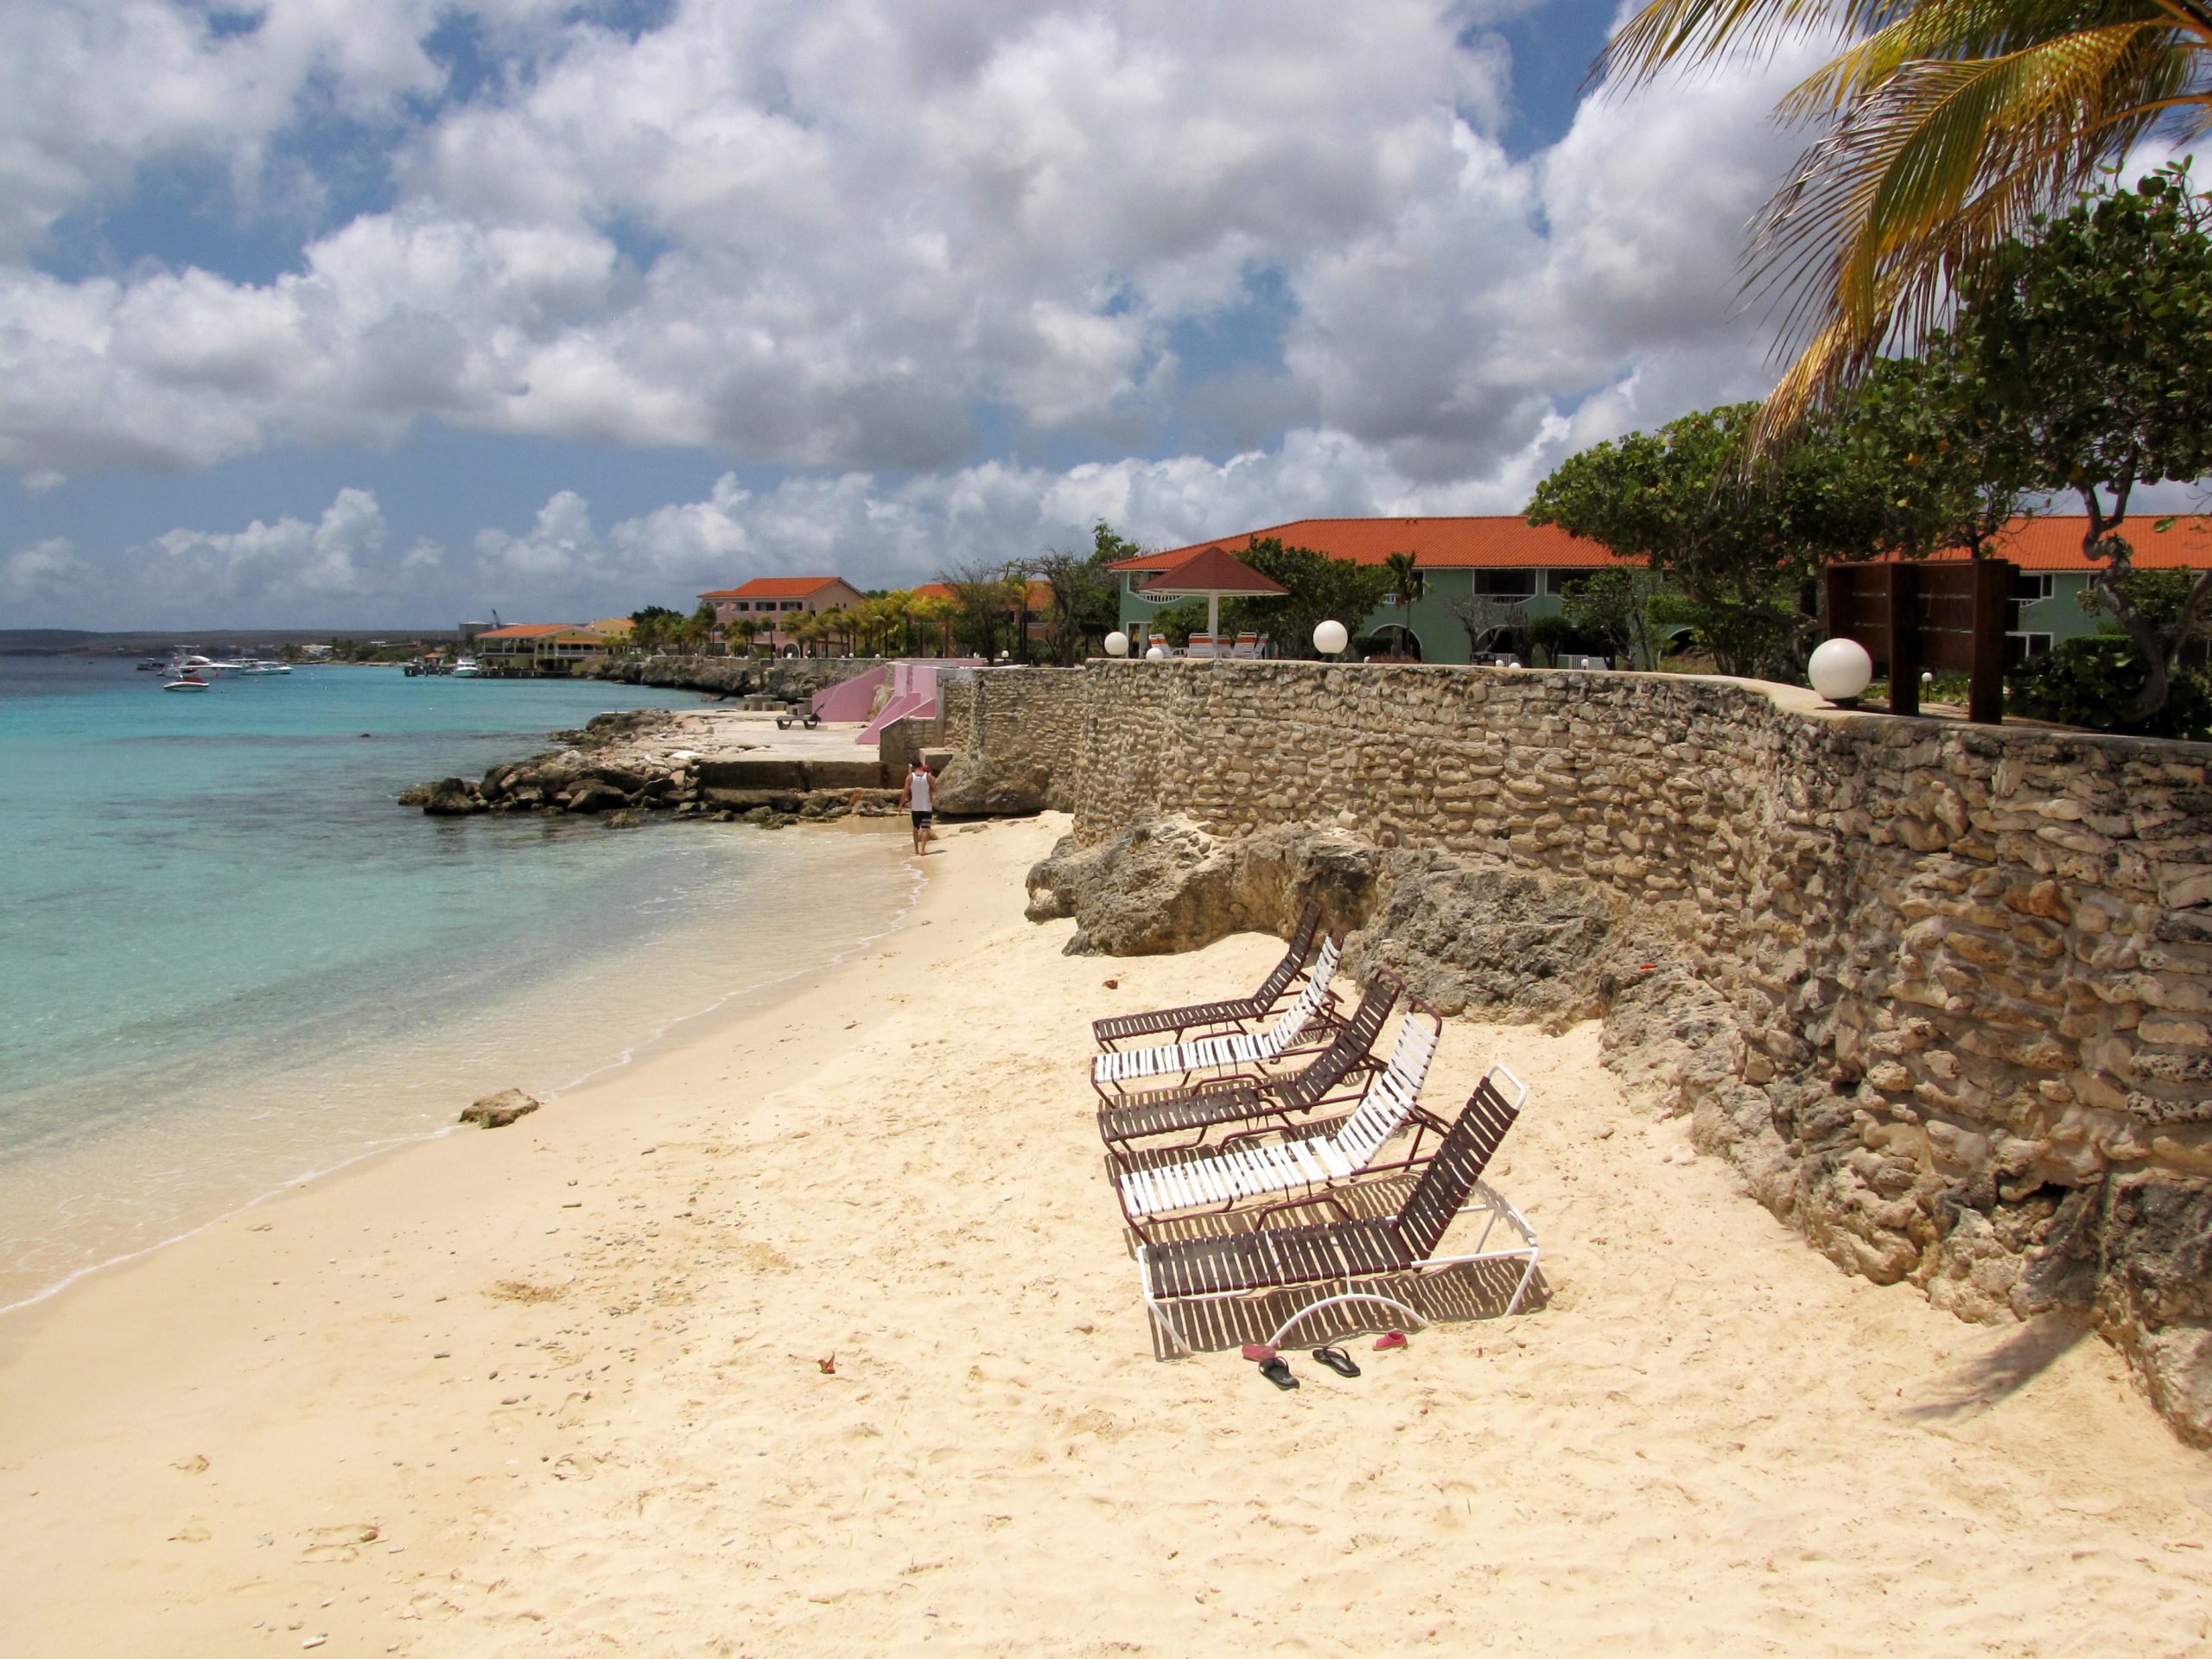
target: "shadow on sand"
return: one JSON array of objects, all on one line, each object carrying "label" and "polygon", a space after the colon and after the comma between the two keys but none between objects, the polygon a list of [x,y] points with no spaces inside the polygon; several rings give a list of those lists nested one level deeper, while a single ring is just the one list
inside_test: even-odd
[{"label": "shadow on sand", "polygon": [[2038,1316],[1986,1352],[1972,1360],[1935,1385],[1940,1397],[1907,1408],[1903,1414],[1910,1421],[1935,1421],[1973,1414],[1991,1407],[2020,1389],[2089,1335],[2089,1325],[2077,1315],[2052,1313]]}]

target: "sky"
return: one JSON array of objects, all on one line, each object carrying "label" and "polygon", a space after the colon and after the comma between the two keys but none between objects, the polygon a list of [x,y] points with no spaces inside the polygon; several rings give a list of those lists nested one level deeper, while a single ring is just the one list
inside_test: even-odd
[{"label": "sky", "polygon": [[1799,147],[1769,116],[1809,51],[1623,96],[1584,86],[1615,15],[1601,0],[8,0],[0,32],[0,627],[448,626],[461,618],[581,621],[772,574],[840,574],[863,588],[911,585],[964,563],[1087,547],[1094,521],[1161,547],[1315,515],[1513,512],[1553,465],[1592,442],[1770,386],[1771,335],[1738,296],[1742,228]]}]

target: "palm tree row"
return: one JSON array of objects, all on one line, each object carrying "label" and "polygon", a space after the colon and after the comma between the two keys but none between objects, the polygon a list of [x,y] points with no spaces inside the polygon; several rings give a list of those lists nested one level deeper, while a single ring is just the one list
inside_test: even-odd
[{"label": "palm tree row", "polygon": [[1781,115],[1821,130],[1753,225],[1746,257],[1751,288],[1772,298],[1784,320],[1783,347],[1797,351],[1763,410],[1756,437],[1764,445],[1863,377],[1884,349],[1916,348],[1943,320],[1954,294],[1975,289],[2005,243],[2078,195],[2156,128],[2185,142],[2212,128],[2212,0],[1651,0],[1611,40],[1599,67],[1618,89],[1634,89],[1669,69],[1769,57],[1789,38],[1830,34],[1844,48],[1783,99]]}]

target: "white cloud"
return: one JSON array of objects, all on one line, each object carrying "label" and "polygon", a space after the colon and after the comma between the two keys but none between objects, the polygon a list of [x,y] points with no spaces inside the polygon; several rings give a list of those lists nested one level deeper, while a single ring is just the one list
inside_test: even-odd
[{"label": "white cloud", "polygon": [[311,607],[319,613],[393,591],[410,576],[435,567],[435,551],[417,545],[394,568],[385,564],[387,526],[375,494],[358,488],[342,488],[315,524],[288,515],[270,524],[257,520],[232,533],[176,528],[131,550],[128,556],[138,594],[157,613],[186,610],[196,617],[235,611],[241,605],[263,610],[262,620],[286,620],[265,608],[280,606]]},{"label": "white cloud", "polygon": [[[1675,365],[1641,384],[1686,391],[1757,380],[1757,349],[1729,315],[1739,227],[1787,148],[1765,125],[1777,69],[1584,110],[1562,144],[1516,162],[1491,137],[1507,95],[1503,54],[1438,0],[1231,0],[913,6],[893,0],[825,0],[813,6],[680,0],[664,25],[634,38],[523,0],[493,10],[488,39],[516,54],[479,95],[417,121],[409,103],[443,86],[422,41],[443,9],[431,1],[273,0],[258,30],[218,39],[196,11],[156,4],[34,0],[0,30],[27,100],[0,122],[22,224],[0,234],[0,462],[49,472],[194,467],[288,442],[390,444],[417,422],[622,445],[706,447],[745,461],[831,470],[940,470],[973,457],[979,406],[1007,408],[1025,428],[1130,446],[1190,405],[1266,441],[1290,420],[1348,433],[1421,479],[1488,474],[1527,445],[1544,421],[1659,354]],[[384,127],[397,199],[302,248],[297,268],[259,285],[157,267],[66,282],[18,257],[57,213],[112,198],[138,170],[183,154],[218,156],[255,179],[301,115],[329,106]],[[1213,387],[1172,336],[1238,315],[1264,278],[1289,301],[1284,369],[1236,367]],[[105,88],[144,82],[146,105],[109,124]]]},{"label": "white cloud", "polygon": [[0,563],[0,592],[4,592],[11,602],[44,614],[54,607],[81,600],[83,586],[92,572],[75,554],[71,539],[55,536],[20,549]]}]

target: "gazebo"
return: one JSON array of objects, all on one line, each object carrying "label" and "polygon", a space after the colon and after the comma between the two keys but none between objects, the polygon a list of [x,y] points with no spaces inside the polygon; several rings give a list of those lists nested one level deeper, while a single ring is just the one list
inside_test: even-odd
[{"label": "gazebo", "polygon": [[1217,545],[1198,552],[1137,591],[1138,597],[1154,602],[1173,598],[1205,597],[1208,603],[1208,635],[1219,645],[1219,601],[1224,597],[1275,597],[1286,595],[1289,590]]}]

